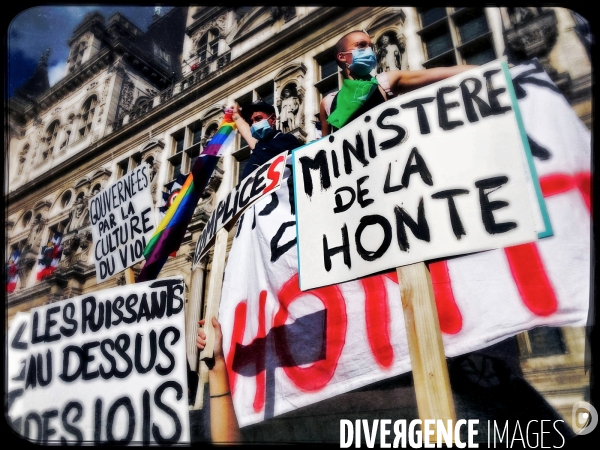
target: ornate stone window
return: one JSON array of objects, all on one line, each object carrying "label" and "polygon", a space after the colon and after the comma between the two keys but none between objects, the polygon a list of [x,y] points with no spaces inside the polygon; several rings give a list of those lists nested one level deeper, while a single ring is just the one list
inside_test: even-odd
[{"label": "ornate stone window", "polygon": [[497,58],[493,43],[492,35],[484,9],[468,7],[458,8],[434,7],[436,8],[417,8],[421,24],[421,28],[418,32],[422,40],[425,54],[427,59],[423,65],[427,68],[442,66],[450,66],[460,64],[473,64],[480,65]]},{"label": "ornate stone window", "polygon": [[77,67],[81,65],[83,61],[83,57],[87,46],[85,42],[80,42],[73,50],[71,55],[70,62],[71,64],[69,70],[72,71]]},{"label": "ornate stone window", "polygon": [[90,132],[92,125],[95,111],[97,103],[97,97],[94,95],[87,100],[84,104],[81,111],[81,124],[79,130],[79,137],[82,138],[86,136]]},{"label": "ornate stone window", "polygon": [[157,59],[160,64],[169,68],[171,59],[169,54],[166,50],[155,43],[153,45],[153,49],[154,55]]},{"label": "ornate stone window", "polygon": [[216,59],[218,55],[219,33],[219,29],[213,28],[206,32],[198,42],[197,49],[198,60],[198,64],[201,64],[205,62],[210,62]]},{"label": "ornate stone window", "polygon": [[191,170],[195,161],[200,153],[201,146],[207,144],[202,138],[202,121],[198,120],[179,130],[171,135],[172,141],[173,154],[169,159],[170,169],[169,180],[175,180],[179,174],[188,174]]},{"label": "ornate stone window", "polygon": [[128,172],[132,170],[136,167],[140,165],[141,161],[141,156],[139,152],[138,152],[122,160],[117,163],[117,178],[121,178],[123,176]]},{"label": "ornate stone window", "polygon": [[140,96],[136,101],[130,113],[130,121],[142,116],[152,109],[153,104],[153,100],[147,96]]},{"label": "ornate stone window", "polygon": [[190,146],[185,151],[189,160],[189,170],[190,172],[194,164],[200,153],[201,148],[202,134],[202,125],[200,119],[190,125],[188,128],[189,139],[190,141]]},{"label": "ornate stone window", "polygon": [[42,160],[46,160],[52,152],[55,144],[57,135],[60,128],[60,121],[56,120],[50,124],[46,131],[45,144],[45,148],[42,154]]},{"label": "ornate stone window", "polygon": [[117,178],[120,178],[128,172],[129,168],[129,158],[126,158],[118,163],[117,166],[118,166],[117,173]]},{"label": "ornate stone window", "polygon": [[328,94],[339,90],[341,85],[341,81],[337,64],[335,58],[333,57],[334,51],[334,47],[316,56],[315,61],[317,66],[316,77],[318,81],[314,84],[319,94],[318,103]]}]

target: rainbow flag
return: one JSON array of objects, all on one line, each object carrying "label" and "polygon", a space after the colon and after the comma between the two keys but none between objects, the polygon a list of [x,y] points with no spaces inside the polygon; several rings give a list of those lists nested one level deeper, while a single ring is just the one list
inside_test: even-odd
[{"label": "rainbow flag", "polygon": [[224,149],[234,140],[236,126],[232,117],[233,110],[227,109],[220,125],[215,134],[196,160],[192,169],[185,182],[144,250],[146,262],[136,281],[141,282],[156,279],[161,269],[171,253],[175,252],[179,249],[185,233],[201,195],[205,189]]}]

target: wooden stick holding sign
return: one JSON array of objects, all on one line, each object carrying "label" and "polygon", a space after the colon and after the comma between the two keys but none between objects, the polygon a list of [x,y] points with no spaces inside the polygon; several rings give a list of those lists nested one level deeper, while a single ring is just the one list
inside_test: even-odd
[{"label": "wooden stick holding sign", "polygon": [[135,284],[135,276],[133,271],[131,267],[129,267],[125,269],[124,273],[126,284]]},{"label": "wooden stick holding sign", "polygon": [[287,152],[278,155],[257,169],[248,176],[226,195],[217,197],[217,205],[207,223],[196,245],[193,269],[199,264],[201,259],[210,249],[214,242],[214,252],[207,296],[204,329],[206,333],[206,345],[199,357],[201,364],[201,377],[193,409],[201,409],[203,399],[203,375],[202,370],[205,362],[213,358],[215,334],[211,319],[218,316],[225,263],[228,234],[231,229],[243,212],[261,198],[275,191],[280,187],[284,172]]},{"label": "wooden stick holding sign", "polygon": [[206,310],[204,328],[206,335],[206,345],[199,357],[200,360],[207,360],[213,358],[214,342],[214,330],[211,319],[214,315],[218,320],[218,315],[225,264],[228,232],[224,227],[217,232],[211,269],[209,281],[209,288],[207,296]]},{"label": "wooden stick holding sign", "polygon": [[[443,345],[431,279],[429,271],[424,262],[396,268],[400,290],[408,343],[419,416],[422,421],[429,420],[442,420],[445,425],[449,419],[454,426],[456,422],[456,417]],[[433,425],[434,435],[437,436],[436,425]]]},{"label": "wooden stick holding sign", "polygon": [[194,409],[202,409],[204,382],[204,374],[202,370],[214,356],[215,331],[211,320],[213,316],[218,319],[219,306],[220,302],[225,263],[228,235],[228,231],[223,228],[217,233],[209,282],[209,289],[207,295],[206,311],[205,318],[209,318],[205,322],[203,327],[206,334],[206,346],[199,355],[200,365],[200,378],[195,400]]}]

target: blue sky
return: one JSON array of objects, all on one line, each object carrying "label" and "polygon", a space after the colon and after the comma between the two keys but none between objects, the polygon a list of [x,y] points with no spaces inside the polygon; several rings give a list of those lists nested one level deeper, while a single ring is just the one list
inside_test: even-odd
[{"label": "blue sky", "polygon": [[[77,3],[58,5],[42,5],[12,10],[12,19],[5,28],[6,60],[4,66],[5,76],[8,76],[8,97],[12,96],[16,88],[23,84],[36,68],[41,55],[46,48],[51,48],[49,60],[49,73],[50,85],[54,84],[64,76],[66,62],[69,52],[67,42],[75,28],[88,12],[98,11],[104,16],[106,23],[110,16],[116,12],[120,12],[142,30],[146,32],[148,25],[152,22],[155,6],[128,6],[81,2]],[[163,6],[161,13],[163,14],[171,8]]]}]

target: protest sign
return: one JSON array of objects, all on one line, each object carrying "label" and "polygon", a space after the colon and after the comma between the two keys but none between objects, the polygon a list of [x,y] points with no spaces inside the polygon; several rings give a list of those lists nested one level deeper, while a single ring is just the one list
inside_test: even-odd
[{"label": "protest sign", "polygon": [[293,156],[299,254],[300,286],[304,290],[349,280],[396,267],[427,260],[531,242],[537,239],[540,228],[535,219],[537,200],[534,195],[535,174],[530,173],[525,152],[529,150],[525,131],[519,123],[518,108],[505,63],[493,62],[387,101],[372,109],[332,135],[294,151]]},{"label": "protest sign", "polygon": [[254,171],[238,184],[225,198],[220,201],[211,215],[196,245],[193,267],[196,267],[200,260],[208,251],[214,243],[217,231],[224,227],[229,230],[244,211],[265,195],[277,190],[281,185],[288,152],[287,151],[278,155]]},{"label": "protest sign", "polygon": [[[218,318],[223,329],[223,345],[237,419],[243,427],[409,371],[411,366],[399,288],[395,271],[302,292],[298,284],[298,275],[293,177],[284,177],[281,189],[258,202],[241,216],[227,263]],[[533,156],[554,234],[537,242],[460,256],[429,264],[446,357],[453,357],[484,348],[536,326],[584,326],[587,322],[590,293],[590,181],[591,135],[539,64],[532,63],[510,68],[527,135],[532,143]]]},{"label": "protest sign", "polygon": [[132,170],[89,200],[90,223],[91,223],[96,272],[96,278],[99,283],[143,260],[143,252],[155,229],[150,181],[150,171],[149,166],[145,163]]},{"label": "protest sign", "polygon": [[8,396],[7,421],[18,434],[40,444],[99,444],[105,442],[119,444],[161,444],[190,443],[184,323],[184,287],[182,277],[176,277],[141,283],[100,291],[34,308],[28,314],[16,315],[8,334]]}]

